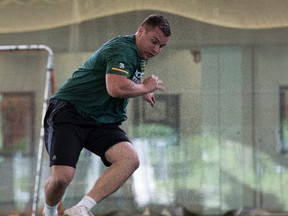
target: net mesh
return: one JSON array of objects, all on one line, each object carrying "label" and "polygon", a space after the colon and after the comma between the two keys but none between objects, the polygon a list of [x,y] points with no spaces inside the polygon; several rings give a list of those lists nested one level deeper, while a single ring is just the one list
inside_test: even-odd
[{"label": "net mesh", "polygon": [[1,163],[0,168],[1,172],[0,183],[1,181],[0,215],[8,215],[14,212],[31,211],[36,171],[36,165],[37,161],[35,156],[37,151],[41,124],[41,110],[42,108],[45,83],[47,55],[38,51],[21,51],[9,52],[9,50],[0,52],[0,61],[1,67],[0,72],[1,76],[0,117],[0,153]]},{"label": "net mesh", "polygon": [[[242,120],[247,118],[241,110],[242,86],[237,83],[241,76],[235,68],[242,68],[237,59],[240,49],[236,48],[226,48],[202,49],[202,61],[211,63],[202,65],[202,74],[189,79],[196,84],[202,79],[207,80],[212,79],[218,81],[211,86],[204,82],[201,86],[202,92],[197,91],[198,86],[191,87],[191,83],[183,81],[186,96],[168,92],[157,95],[157,106],[154,110],[140,99],[133,99],[129,108],[129,121],[123,125],[139,154],[141,161],[141,166],[121,189],[97,206],[95,212],[99,214],[115,211],[133,212],[138,211],[144,211],[144,207],[151,206],[155,209],[178,204],[193,212],[208,214],[220,213],[234,208],[238,208],[248,202],[253,206],[261,206],[284,212],[286,208],[285,184],[287,176],[283,162],[272,157],[264,147],[265,141],[259,141],[258,146],[253,146],[250,140],[242,137],[241,133],[250,133],[252,126],[247,123],[243,126]],[[41,53],[26,52],[12,53],[7,52],[0,55],[1,66],[1,122],[0,144],[1,154],[0,168],[1,172],[1,194],[5,194],[0,199],[0,215],[6,215],[26,212],[30,213],[33,199],[34,180],[36,173],[36,155],[39,137],[45,80],[45,68],[47,57]],[[105,168],[97,157],[89,152],[83,150],[77,169],[76,175],[65,195],[63,201],[64,207],[69,207],[77,203],[88,191]],[[39,212],[43,205],[43,189],[45,180],[50,174],[48,158],[45,151],[43,158],[39,198]],[[167,75],[165,81],[171,89],[179,85],[176,80],[172,82]],[[88,54],[84,53],[79,55],[66,57],[59,55],[60,59],[77,59],[76,56],[84,59]],[[194,106],[192,111],[190,103],[202,97],[203,106]],[[257,94],[269,97],[274,92],[268,91],[258,91]],[[188,68],[199,69],[199,64],[192,61]],[[174,58],[183,58],[183,51],[174,53]],[[188,122],[201,122],[201,129]],[[160,65],[167,60],[165,56],[159,59]],[[255,132],[259,137],[265,137],[260,130]],[[216,65],[224,65],[228,68],[219,69]],[[242,188],[236,195],[235,188]],[[159,64],[152,64],[158,70]],[[225,82],[235,84],[221,85]],[[273,151],[277,155],[276,145]],[[180,127],[183,123],[187,127]],[[167,73],[168,69],[162,68]]]}]

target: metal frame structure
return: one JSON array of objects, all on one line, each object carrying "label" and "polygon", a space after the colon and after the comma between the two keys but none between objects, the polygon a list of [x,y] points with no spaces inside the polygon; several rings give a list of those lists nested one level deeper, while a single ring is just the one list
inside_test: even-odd
[{"label": "metal frame structure", "polygon": [[8,52],[25,51],[44,51],[48,53],[47,67],[45,83],[44,98],[42,114],[40,136],[38,149],[37,164],[35,178],[35,182],[33,198],[32,211],[32,216],[36,216],[37,214],[39,197],[40,183],[42,167],[43,154],[44,142],[44,126],[43,122],[45,115],[50,95],[54,93],[55,84],[54,83],[54,78],[53,63],[54,57],[52,49],[45,45],[3,45],[5,46],[0,46],[0,52],[5,52],[10,51]]}]

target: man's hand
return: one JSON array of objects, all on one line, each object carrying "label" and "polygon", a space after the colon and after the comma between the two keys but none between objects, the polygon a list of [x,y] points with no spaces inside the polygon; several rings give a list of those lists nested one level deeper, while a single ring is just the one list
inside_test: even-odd
[{"label": "man's hand", "polygon": [[156,100],[153,92],[151,93],[150,93],[143,95],[143,99],[149,103],[150,103],[151,107],[155,107],[154,106],[156,102]]},{"label": "man's hand", "polygon": [[150,76],[145,79],[144,79],[143,83],[146,87],[148,89],[152,92],[154,92],[156,90],[164,90],[164,88],[163,81],[158,78],[157,76],[153,75]]}]

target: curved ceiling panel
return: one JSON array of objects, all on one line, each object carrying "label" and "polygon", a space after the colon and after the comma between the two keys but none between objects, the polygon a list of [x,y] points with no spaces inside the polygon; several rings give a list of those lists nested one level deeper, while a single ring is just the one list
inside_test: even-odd
[{"label": "curved ceiling panel", "polygon": [[145,10],[150,10],[169,13],[214,25],[225,27],[243,29],[262,29],[288,27],[288,0],[282,0],[273,1],[269,0],[181,0],[177,1],[173,0],[139,0],[135,1],[129,0],[0,0],[0,33],[13,33],[20,32],[35,31],[59,27],[101,17],[134,11]]}]

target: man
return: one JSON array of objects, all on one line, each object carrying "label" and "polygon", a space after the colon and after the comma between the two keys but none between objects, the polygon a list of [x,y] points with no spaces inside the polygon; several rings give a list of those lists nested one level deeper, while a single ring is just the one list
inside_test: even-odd
[{"label": "man", "polygon": [[139,160],[136,152],[125,133],[118,125],[127,119],[126,108],[129,98],[141,96],[153,107],[155,103],[154,91],[164,89],[162,81],[156,76],[152,75],[141,81],[147,60],[157,55],[167,43],[171,33],[170,26],[167,20],[161,15],[149,15],[142,23],[135,34],[117,37],[106,42],[94,53],[89,58],[83,65],[74,72],[71,78],[67,80],[51,99],[45,118],[45,145],[50,157],[51,175],[47,180],[45,186],[45,203],[43,215],[48,216],[57,216],[57,206],[74,176],[76,167],[81,150],[85,148],[99,156],[108,168],[104,171],[88,194],[75,206],[65,211],[64,215],[69,216],[76,215],[83,216],[92,215],[91,210],[95,205],[120,188],[139,166]]}]

